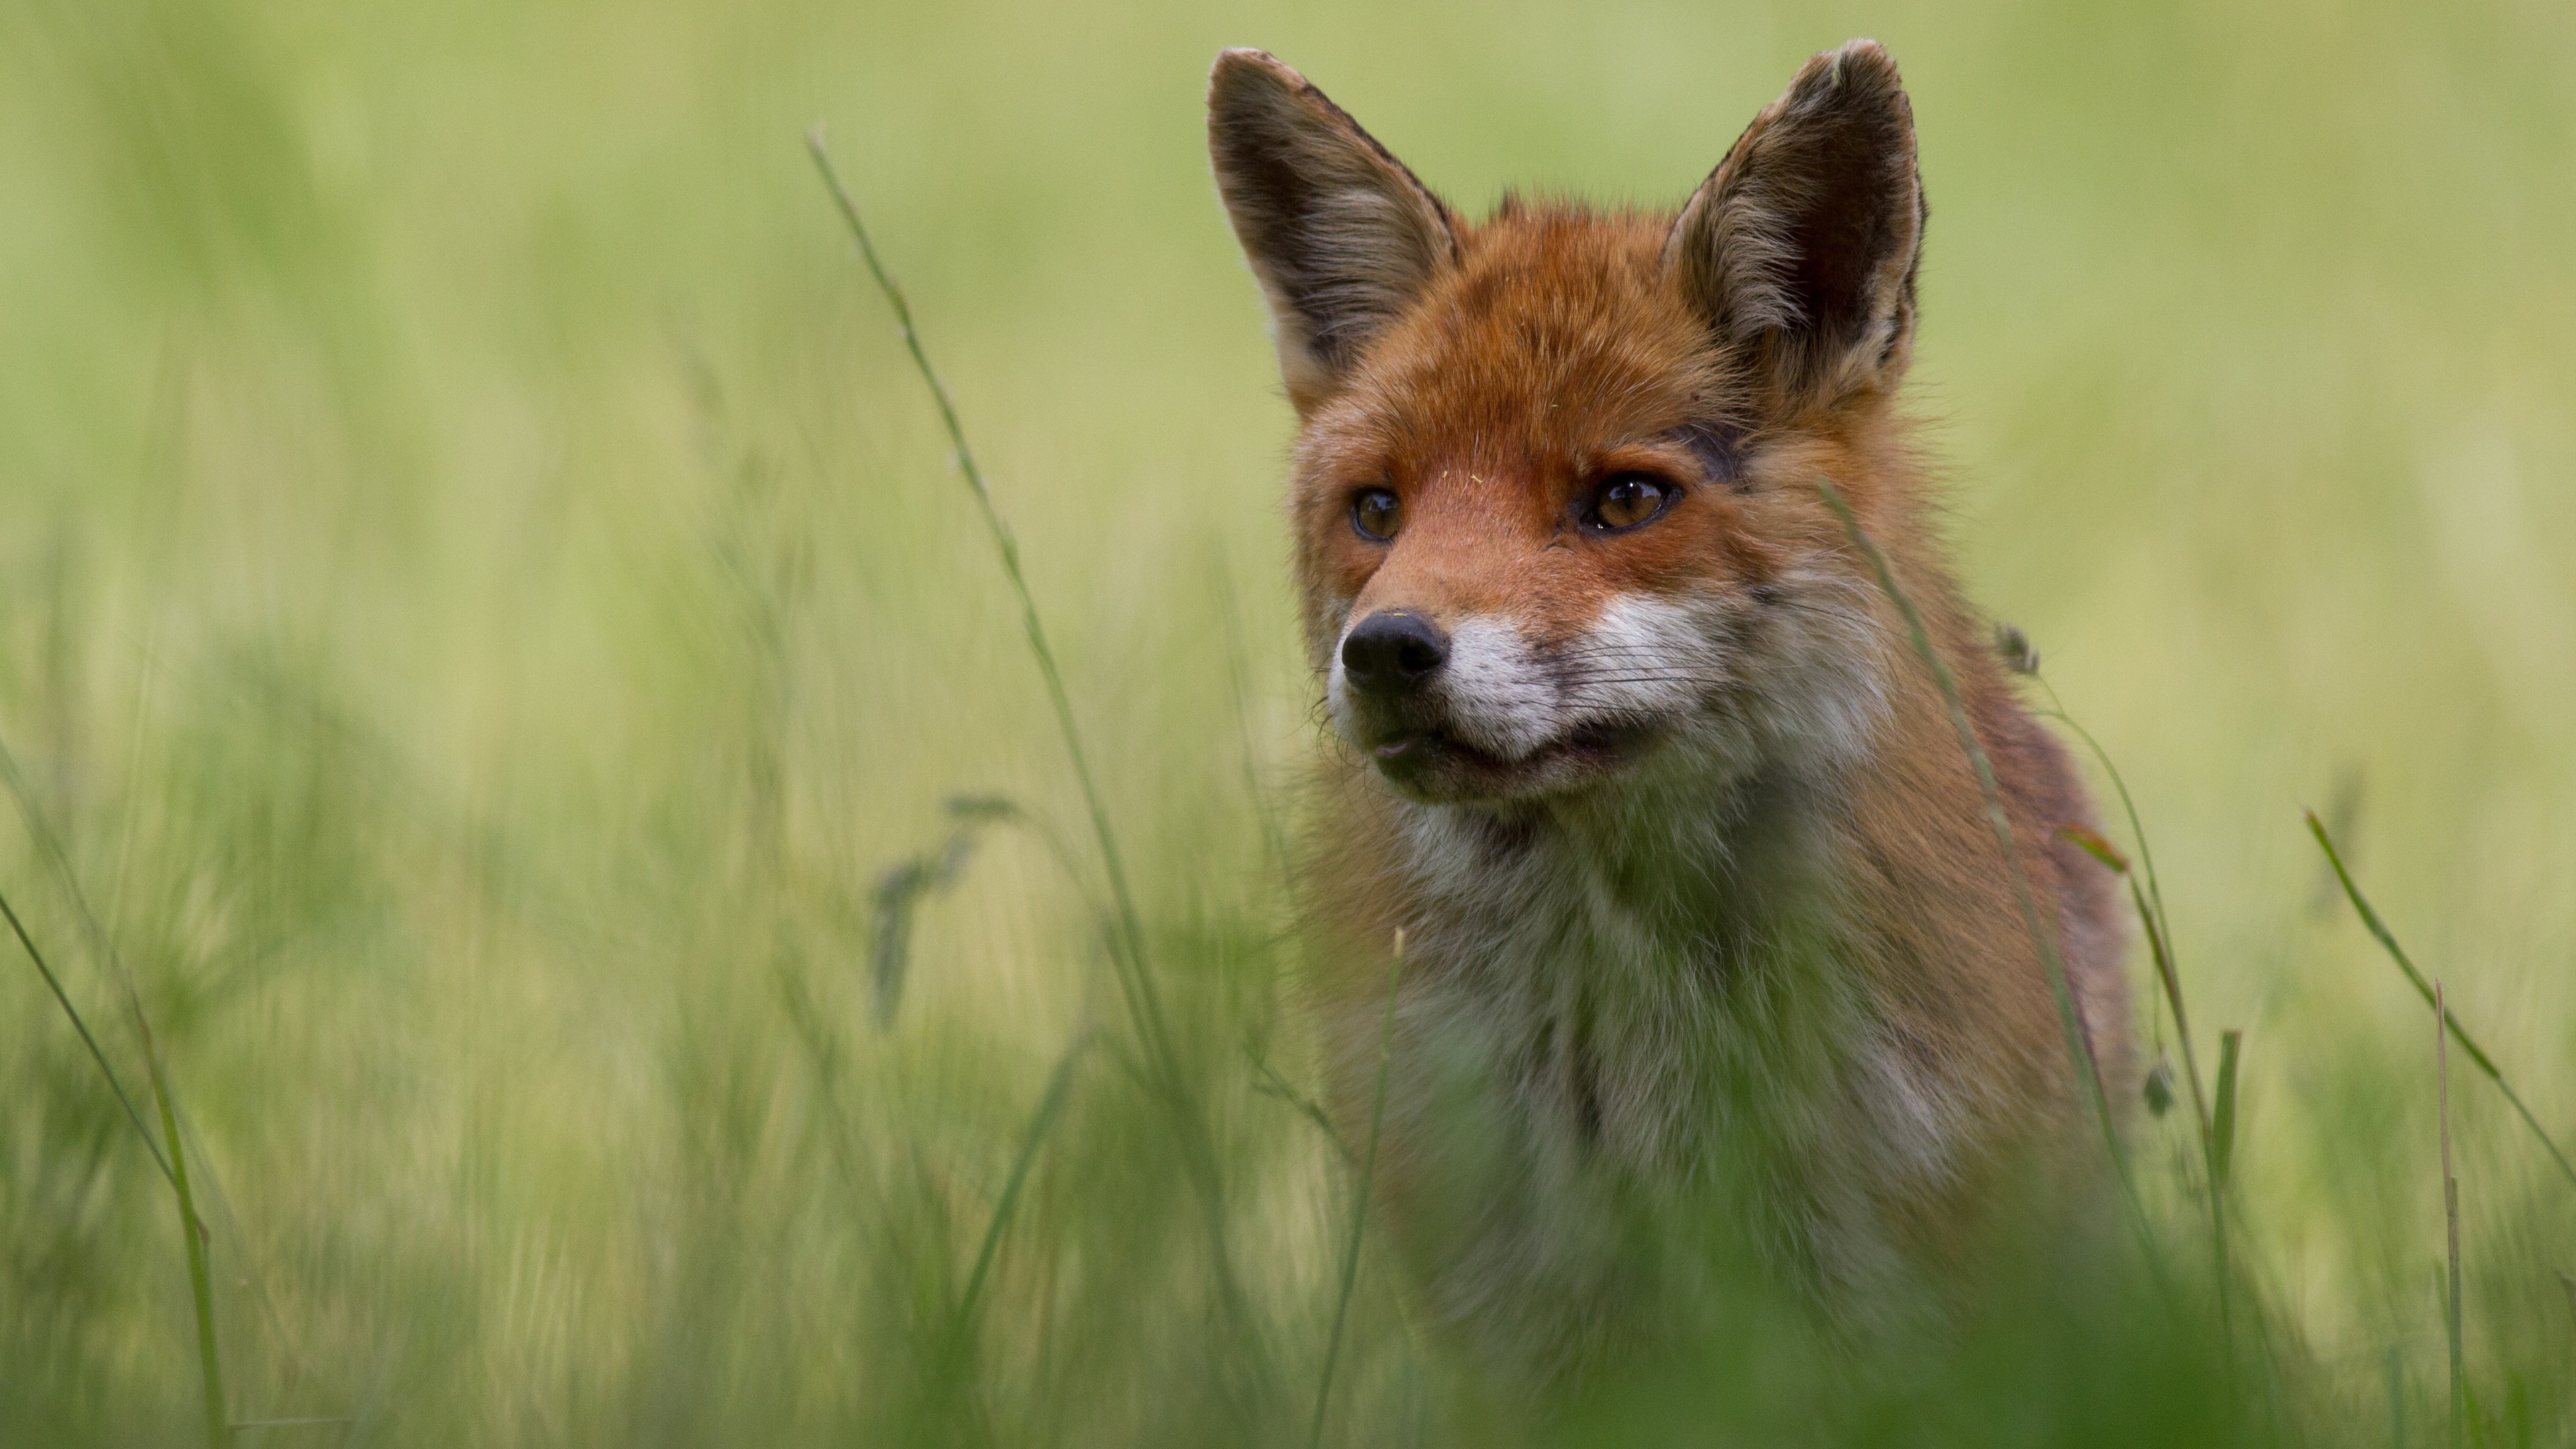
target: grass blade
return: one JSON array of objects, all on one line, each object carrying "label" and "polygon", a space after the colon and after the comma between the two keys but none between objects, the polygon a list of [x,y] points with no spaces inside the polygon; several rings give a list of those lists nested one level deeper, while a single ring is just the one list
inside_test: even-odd
[{"label": "grass blade", "polygon": [[2095,736],[2066,710],[2053,687],[2042,675],[2038,677],[2035,662],[2030,672],[2048,694],[2053,707],[2045,714],[2075,732],[2112,782],[2123,807],[2139,856],[2139,867],[2144,876],[2147,899],[2154,907],[2157,933],[2170,943],[2171,933],[2150,844],[2132,796],[2119,769]]},{"label": "grass blade", "polygon": [[1387,1000],[1370,1122],[1355,1195],[1351,1226],[1332,1327],[1318,1387],[1309,1446],[1321,1446],[1334,1373],[1346,1326],[1347,1315],[1355,1287],[1387,1097],[1393,1036],[1404,955],[1404,935],[1399,927],[1394,936]]},{"label": "grass blade", "polygon": [[906,860],[884,871],[870,894],[869,949],[872,1013],[880,1030],[892,1025],[908,972],[912,931],[917,908],[924,899],[951,884],[969,852],[963,833],[952,835],[944,846]]},{"label": "grass blade", "polygon": [[230,1442],[230,1421],[225,1405],[220,1352],[216,1333],[207,1250],[208,1233],[196,1210],[183,1146],[169,1087],[156,1052],[151,1050],[147,1025],[147,1062],[158,1113],[167,1141],[172,1183],[185,1242],[200,1354],[202,1394],[210,1449],[222,1449]]},{"label": "grass blade", "polygon": [[1032,813],[1007,796],[996,794],[958,793],[943,800],[943,812],[962,829],[1004,824],[1021,827],[1040,840],[1093,915],[1106,919],[1112,914],[1100,904],[1073,851],[1048,821]]},{"label": "grass blade", "polygon": [[1004,1239],[1014,1218],[1026,1183],[1071,1094],[1077,1068],[1093,1041],[1093,1029],[1087,1026],[1076,1035],[1054,1067],[1027,1126],[982,1237],[964,1289],[950,1311],[944,1331],[934,1343],[930,1384],[932,1420],[947,1420],[971,1386],[970,1376],[988,1285]]},{"label": "grass blade", "polygon": [[0,913],[67,1016],[128,1116],[165,1179],[175,1181],[172,1169],[132,1098],[88,1026],[5,895],[0,895]]},{"label": "grass blade", "polygon": [[2449,1035],[2442,983],[2438,977],[2432,982],[2435,1023],[2440,1152],[2447,1235],[2446,1326],[2448,1339],[2451,1441],[2456,1446],[2466,1443],[2467,1404],[2462,1315],[2462,1269],[2458,1184],[2453,1165],[2447,1068]]},{"label": "grass blade", "polygon": [[2211,1224],[2214,1277],[2223,1322],[2233,1329],[2232,1274],[2225,1201],[2234,1126],[2234,1076],[2239,1033],[2232,1030],[2222,1033],[2222,1057],[2215,1109],[2205,1093],[2178,973],[2159,904],[2153,904],[2135,875],[2129,877],[2133,902],[2145,933],[2167,1006],[2174,1020],[2207,1176],[2207,1208]]},{"label": "grass blade", "polygon": [[[0,777],[18,806],[27,829],[72,903],[97,960],[120,986],[142,1050],[168,1153],[154,1151],[178,1205],[187,1252],[201,1364],[201,1380],[210,1449],[221,1449],[230,1439],[207,1256],[210,1235],[196,1207],[173,1097],[136,982],[83,891],[67,852],[46,822],[12,752],[0,742]],[[12,909],[7,915],[23,946],[33,954],[35,947]],[[44,974],[67,1010],[71,1007],[48,969]],[[110,1072],[110,1078],[131,1114],[134,1106]],[[83,1025],[82,1033],[96,1055],[97,1046]]]},{"label": "grass blade", "polygon": [[2081,848],[2113,873],[2125,876],[2129,873],[2129,863],[2110,842],[2094,830],[2080,824],[2068,823],[2058,827],[2058,835]]},{"label": "grass blade", "polygon": [[1246,1041],[1243,1046],[1244,1055],[1256,1074],[1254,1090],[1288,1104],[1315,1125],[1347,1166],[1357,1167],[1358,1159],[1319,1104],[1280,1074],[1254,1042]]},{"label": "grass blade", "polygon": [[2232,1176],[2237,1116],[2238,1080],[2242,1032],[2236,1028],[2222,1031],[2221,1052],[2216,1089],[2215,1117],[2212,1126],[2212,1167],[2216,1185],[2223,1190]]},{"label": "grass blade", "polygon": [[2115,787],[2136,845],[2141,870],[2133,872],[2095,832],[2072,825],[2060,832],[2128,879],[2134,906],[2150,948],[2165,1003],[2173,1018],[2193,1107],[2207,1181],[2206,1206],[2210,1222],[2213,1277],[2223,1323],[2232,1336],[2234,1324],[2232,1256],[2225,1195],[2233,1127],[2233,1056],[2235,1033],[2227,1033],[2223,1045],[2221,1103],[2215,1114],[2205,1091],[2176,962],[2169,923],[2148,837],[2124,776],[2098,739],[2067,711],[2052,686],[2038,672],[2037,658],[2017,629],[1998,641],[2019,670],[2039,679],[2053,706],[2048,715],[2071,730],[2082,740]]},{"label": "grass blade", "polygon": [[2402,1351],[2397,1345],[2391,1345],[2386,1356],[2384,1374],[2390,1426],[2390,1442],[2394,1449],[2407,1449],[2408,1441],[2406,1403],[2406,1387]]},{"label": "grass blade", "polygon": [[2457,1018],[2438,1002],[2435,988],[2416,967],[2357,886],[2327,830],[2313,810],[2303,812],[2310,831],[2323,851],[2343,891],[2370,933],[2428,1004],[2434,1006],[2449,1035],[2497,1086],[2572,1185],[2576,1183],[2576,1170],[2487,1053],[2469,1035]]},{"label": "grass blade", "polygon": [[1969,719],[1955,677],[1932,644],[1918,608],[1896,580],[1884,556],[1867,534],[1846,500],[1830,481],[1819,480],[1815,487],[1840,520],[1849,539],[1870,564],[1883,590],[1900,611],[1915,650],[1938,686],[1985,801],[1987,819],[2009,869],[2026,929],[2040,957],[2057,1007],[2073,1068],[2089,1089],[2102,1134],[2132,1216],[2152,1259],[2152,1244],[2097,1062],[2078,1014],[2055,936],[2042,918],[2020,858],[1991,763]]},{"label": "grass blade", "polygon": [[1049,1082],[1031,1119],[984,1234],[957,1311],[956,1334],[960,1342],[970,1336],[981,1309],[984,1288],[1023,1189],[1044,1144],[1070,1096],[1076,1070],[1093,1039],[1088,1028],[1075,1038],[1050,1075]]}]

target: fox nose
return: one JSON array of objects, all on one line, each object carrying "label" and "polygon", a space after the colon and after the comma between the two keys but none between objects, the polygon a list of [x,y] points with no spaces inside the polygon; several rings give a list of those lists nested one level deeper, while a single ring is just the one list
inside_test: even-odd
[{"label": "fox nose", "polygon": [[1446,633],[1430,621],[1410,612],[1392,611],[1373,614],[1349,632],[1342,645],[1341,656],[1346,679],[1354,688],[1385,696],[1399,695],[1418,687],[1447,662],[1450,642]]}]

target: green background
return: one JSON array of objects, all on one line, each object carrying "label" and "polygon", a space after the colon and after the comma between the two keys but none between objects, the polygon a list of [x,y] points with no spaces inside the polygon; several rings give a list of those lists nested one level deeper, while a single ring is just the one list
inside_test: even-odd
[{"label": "green background", "polygon": [[[2341,1402],[2369,1402],[2389,1348],[2436,1393],[2440,1227],[2426,1017],[2332,894],[2297,811],[2329,813],[2383,910],[2556,1132],[2576,1134],[2576,488],[2576,11],[2537,0],[2461,4],[1272,6],[10,3],[0,28],[0,732],[137,986],[220,1204],[209,1215],[233,1417],[352,1420],[256,1432],[354,1442],[683,1442],[980,1432],[1011,1442],[1244,1441],[1209,1370],[1180,1178],[1134,1085],[1096,1055],[1001,1244],[972,1414],[911,1399],[1057,1054],[1085,1022],[1123,1030],[1080,896],[1037,831],[997,830],[920,912],[891,1023],[873,1020],[871,892],[886,868],[942,841],[951,792],[1007,794],[1091,860],[1085,817],[1003,580],[931,409],[801,146],[819,119],[1016,530],[1218,1127],[1234,1233],[1293,1383],[1316,1365],[1349,1185],[1294,1109],[1252,1088],[1244,1044],[1306,1081],[1274,858],[1316,712],[1294,643],[1278,483],[1291,417],[1202,149],[1203,75],[1220,45],[1258,44],[1303,69],[1448,199],[1479,213],[1505,188],[1673,205],[1812,50],[1871,34],[1905,67],[1932,210],[1912,398],[1948,483],[1957,568],[1980,605],[2030,631],[2059,693],[2123,766],[2155,844],[2199,1030],[2246,1029],[2244,1197],[2265,1280]],[[0,1438],[161,1443],[195,1431],[197,1371],[175,1215],[150,1162],[42,981],[13,959],[0,985]],[[2576,1338],[2550,1269],[2576,1266],[2565,1182],[2456,1074],[2472,1264],[2471,1357],[2564,1367]],[[146,1077],[114,967],[13,815],[0,880],[134,1091]],[[1366,1260],[1334,1432],[1382,1443],[1447,1422],[1376,1257]],[[2141,1128],[2154,1171],[2187,1157],[2169,1123]],[[2537,1389],[2537,1443],[2569,1424]]]}]

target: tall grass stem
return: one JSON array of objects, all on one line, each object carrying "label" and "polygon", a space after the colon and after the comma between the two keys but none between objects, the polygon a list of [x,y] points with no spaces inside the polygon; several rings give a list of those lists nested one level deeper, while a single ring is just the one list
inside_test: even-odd
[{"label": "tall grass stem", "polygon": [[819,122],[807,134],[808,150],[875,283],[895,317],[901,337],[916,370],[937,405],[958,468],[975,499],[1021,613],[1023,631],[1039,669],[1100,849],[1124,948],[1112,952],[1125,1002],[1156,1083],[1155,1091],[1172,1115],[1205,1220],[1213,1272],[1230,1316],[1248,1332],[1252,1316],[1232,1266],[1224,1215],[1222,1174],[1210,1129],[1183,1087],[1178,1053],[1147,960],[1144,930],[1114,830],[1090,762],[1063,677],[1023,571],[1014,533],[1000,514],[964,432],[952,397],[927,356],[905,297],[880,258],[852,196],[833,166]]},{"label": "tall grass stem", "polygon": [[2233,1178],[2238,1134],[2239,1075],[2243,1032],[2238,1029],[2228,1029],[2222,1033],[2212,1140],[2213,1145],[2212,1168],[2217,1186],[2224,1188]]},{"label": "tall grass stem", "polygon": [[1024,1136],[982,1239],[957,1311],[957,1333],[961,1341],[970,1334],[980,1313],[987,1280],[1023,1190],[1044,1145],[1070,1097],[1078,1065],[1092,1042],[1092,1033],[1087,1027],[1069,1046],[1054,1069]]},{"label": "tall grass stem", "polygon": [[2042,675],[2038,680],[2052,706],[2043,714],[2069,728],[2079,737],[2110,780],[2121,803],[2138,854],[2139,870],[2129,874],[2134,906],[2147,935],[2163,995],[2175,1020],[2205,1150],[2208,1144],[2211,1121],[2179,979],[2171,929],[2149,838],[2125,777],[2101,742],[2067,710],[2051,683]]},{"label": "tall grass stem", "polygon": [[2050,717],[2064,724],[2080,737],[2113,784],[2130,826],[2132,839],[2137,846],[2148,900],[2152,905],[2156,919],[2156,929],[2170,948],[2172,935],[2150,842],[2143,828],[2140,814],[2122,773],[2096,737],[2067,711],[2051,683],[2042,676],[2039,681],[2051,701]]},{"label": "tall grass stem", "polygon": [[2150,842],[2125,777],[2099,740],[2068,712],[2052,685],[2043,675],[2038,679],[2051,704],[2048,716],[2069,728],[2080,738],[2110,780],[2121,803],[2138,855],[2140,871],[2128,873],[2133,903],[2148,940],[2165,1004],[2173,1017],[2203,1153],[2216,1288],[2223,1325],[2234,1326],[2230,1230],[2223,1189],[2227,1173],[2211,1105],[2197,1061],[2196,1042],[2190,1026],[2170,924]]},{"label": "tall grass stem", "polygon": [[2437,977],[2432,981],[2435,1024],[2440,1153],[2447,1237],[2446,1326],[2448,1340],[2451,1443],[2456,1447],[2466,1444],[2466,1386],[2464,1351],[2461,1239],[2458,1184],[2454,1169],[2450,1124],[2447,1014],[2442,981]]},{"label": "tall grass stem", "polygon": [[165,1180],[175,1181],[171,1165],[119,1076],[5,894],[0,894],[0,913],[67,1016],[123,1108]]},{"label": "tall grass stem", "polygon": [[[2227,1176],[2226,1136],[2219,1123],[2231,1112],[2236,1033],[2228,1032],[2223,1040],[2219,1105],[2214,1113],[2204,1087],[2183,994],[2160,904],[2152,904],[2134,874],[2130,880],[2133,902],[2149,942],[2160,985],[2173,1017],[2203,1154],[2207,1210],[2211,1228],[2214,1279],[2223,1325],[2233,1333],[2232,1274],[2225,1199]],[[2146,855],[2140,834],[2142,861]]]},{"label": "tall grass stem", "polygon": [[207,1231],[197,1212],[187,1169],[187,1163],[171,1092],[157,1053],[151,1049],[146,1025],[148,1071],[159,1116],[167,1141],[173,1188],[185,1243],[200,1357],[202,1397],[210,1449],[222,1449],[230,1442],[230,1424],[222,1378],[221,1356],[216,1331],[207,1248]]},{"label": "tall grass stem", "polygon": [[[45,820],[12,751],[0,741],[0,776],[17,804],[28,831],[74,907],[97,961],[122,989],[132,1025],[143,1050],[149,1080],[167,1147],[167,1155],[154,1151],[178,1204],[188,1260],[201,1365],[201,1378],[210,1446],[218,1449],[230,1439],[207,1257],[209,1232],[197,1210],[173,1096],[137,984],[83,890],[68,853]],[[9,918],[23,945],[33,953],[34,946],[12,910]]]},{"label": "tall grass stem", "polygon": [[1169,1056],[1170,1040],[1155,989],[1144,969],[1144,935],[1116,837],[1094,775],[1062,675],[1022,568],[1015,536],[999,512],[963,429],[952,396],[927,356],[903,292],[883,264],[854,201],[831,162],[820,125],[808,132],[808,149],[876,285],[895,316],[902,341],[940,413],[957,468],[969,486],[1021,611],[1023,630],[1037,663],[1097,839],[1130,965],[1139,1028],[1149,1054]]},{"label": "tall grass stem", "polygon": [[2458,1043],[2473,1063],[2496,1085],[2571,1184],[2576,1184],[2576,1169],[2483,1048],[2467,1032],[2456,1016],[2440,1004],[2434,987],[2411,960],[2359,888],[2322,822],[2312,809],[2304,812],[2307,825],[2326,857],[2343,890],[2370,933],[2427,1003],[2433,1006],[2452,1039]]},{"label": "tall grass stem", "polygon": [[1394,938],[1370,1122],[1354,1197],[1352,1219],[1334,1315],[1318,1386],[1309,1442],[1312,1449],[1322,1443],[1334,1374],[1356,1284],[1389,1085],[1393,1037],[1404,957],[1404,933],[1399,927]]}]

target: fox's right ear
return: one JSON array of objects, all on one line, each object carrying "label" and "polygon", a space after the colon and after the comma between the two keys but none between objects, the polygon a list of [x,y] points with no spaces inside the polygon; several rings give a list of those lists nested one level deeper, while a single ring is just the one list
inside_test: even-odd
[{"label": "fox's right ear", "polygon": [[1302,415],[1329,398],[1365,343],[1414,302],[1439,268],[1454,259],[1455,237],[1448,211],[1405,167],[1296,71],[1258,50],[1230,49],[1220,54],[1209,80],[1209,138],[1216,179],[1234,229],[1270,302],[1282,371],[1290,399]]},{"label": "fox's right ear", "polygon": [[1757,366],[1788,397],[1831,401],[1863,388],[1893,389],[1908,359],[1916,310],[1915,281],[1925,215],[1911,111],[1894,60],[1875,42],[1855,41],[1811,59],[1780,99],[1759,115],[1673,224],[1664,248],[1665,267],[1722,338],[1751,352]]}]

